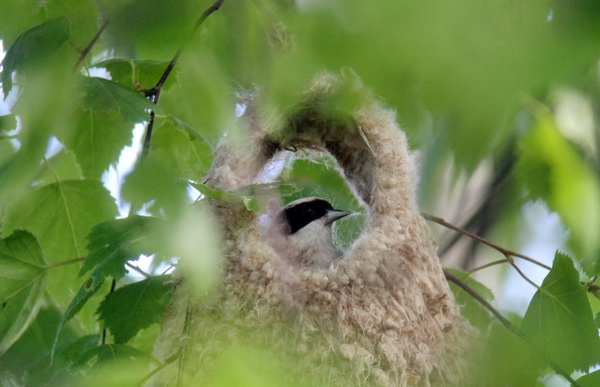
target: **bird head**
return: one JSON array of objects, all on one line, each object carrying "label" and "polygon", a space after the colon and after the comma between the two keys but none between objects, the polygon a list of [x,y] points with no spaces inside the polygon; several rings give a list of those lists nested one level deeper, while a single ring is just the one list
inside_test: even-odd
[{"label": "bird head", "polygon": [[279,221],[283,228],[283,233],[286,239],[286,256],[291,262],[315,268],[327,267],[333,261],[341,257],[343,253],[335,247],[333,242],[332,227],[334,222],[347,216],[353,214],[353,212],[337,210],[326,200],[314,197],[309,197],[296,200],[283,207],[279,214]]}]

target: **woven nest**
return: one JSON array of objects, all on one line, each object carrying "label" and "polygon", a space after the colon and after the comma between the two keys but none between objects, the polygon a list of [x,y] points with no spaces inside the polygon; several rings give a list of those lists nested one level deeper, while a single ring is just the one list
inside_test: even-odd
[{"label": "woven nest", "polygon": [[[165,360],[181,349],[181,335],[186,332],[185,373],[210,385],[210,371],[221,351],[236,343],[268,351],[284,362],[285,374],[302,385],[456,385],[460,380],[473,329],[460,315],[441,268],[434,243],[415,202],[414,161],[408,149],[405,135],[396,124],[395,113],[370,100],[343,118],[322,107],[338,92],[339,80],[326,75],[315,82],[301,105],[290,110],[283,124],[274,129],[260,119],[256,109],[248,107],[246,117],[249,138],[240,143],[232,140],[222,142],[207,177],[208,184],[215,189],[232,191],[255,182],[256,177],[277,151],[286,147],[305,148],[329,152],[337,161],[347,180],[368,208],[367,225],[363,233],[341,260],[322,271],[292,266],[268,243],[259,226],[258,215],[237,204],[218,202],[212,204],[214,214],[221,227],[225,243],[225,276],[216,294],[203,302],[190,301],[184,275],[176,289],[173,303],[164,321],[162,334],[155,348],[155,357]],[[174,381],[174,369],[159,372],[158,384]]]}]

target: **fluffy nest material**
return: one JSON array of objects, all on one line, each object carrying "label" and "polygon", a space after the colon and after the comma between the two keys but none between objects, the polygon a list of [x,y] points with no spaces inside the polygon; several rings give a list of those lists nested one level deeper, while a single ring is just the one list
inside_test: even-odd
[{"label": "fluffy nest material", "polygon": [[[255,108],[249,107],[246,114],[249,135],[244,142],[228,137],[220,145],[206,181],[215,189],[233,191],[251,183],[279,149],[290,147],[329,151],[334,156],[354,190],[368,207],[368,223],[363,233],[341,260],[324,270],[301,269],[291,266],[269,245],[258,224],[258,216],[236,203],[212,202],[213,212],[222,229],[225,245],[224,280],[211,300],[191,301],[184,274],[176,289],[173,303],[163,323],[163,330],[155,348],[155,357],[165,360],[180,350],[185,333],[185,374],[210,385],[210,373],[216,359],[224,349],[239,343],[270,352],[284,364],[285,374],[302,385],[381,385],[385,386],[456,385],[460,381],[474,329],[461,316],[443,274],[434,243],[415,202],[414,162],[404,134],[397,125],[394,113],[370,99],[358,109],[343,116],[331,113],[330,105],[339,90],[339,80],[330,75],[318,79],[306,93],[305,103],[289,111],[283,125],[274,128],[264,122]],[[160,372],[156,384],[176,380],[174,367]],[[250,103],[256,107],[258,97]]]}]

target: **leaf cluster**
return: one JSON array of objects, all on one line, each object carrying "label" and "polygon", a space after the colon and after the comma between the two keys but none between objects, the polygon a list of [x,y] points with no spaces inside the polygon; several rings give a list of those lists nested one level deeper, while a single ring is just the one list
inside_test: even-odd
[{"label": "leaf cluster", "polygon": [[[600,189],[597,123],[600,94],[597,71],[600,31],[598,8],[585,1],[566,3],[552,0],[479,2],[473,0],[416,2],[408,0],[297,2],[270,0],[219,2],[219,12],[207,18],[210,0],[135,0],[120,2],[85,0],[3,0],[0,6],[0,39],[6,52],[1,64],[2,103],[0,119],[0,383],[21,385],[134,384],[146,378],[150,364],[162,368],[148,353],[171,296],[172,282],[166,270],[176,257],[188,263],[184,270],[198,271],[199,289],[210,289],[219,276],[219,240],[207,214],[191,203],[204,198],[238,203],[250,211],[264,212],[267,198],[277,194],[287,202],[303,196],[325,196],[338,208],[365,212],[327,155],[297,155],[285,163],[279,184],[255,184],[237,192],[215,191],[202,181],[220,137],[241,135],[242,122],[234,113],[246,107],[234,98],[239,91],[255,90],[263,102],[257,113],[276,128],[291,116],[311,78],[324,71],[346,74],[341,92],[321,104],[334,116],[345,120],[365,99],[375,95],[397,111],[412,145],[422,148],[420,193],[424,207],[440,196],[441,178],[451,160],[457,172],[469,175],[483,164],[493,164],[490,188],[469,225],[483,234],[514,224],[525,202],[541,201],[559,215],[568,232],[567,255],[557,253],[551,269],[522,316],[510,317],[520,336],[497,323],[495,317],[463,289],[451,285],[466,317],[486,335],[488,348],[474,373],[474,382],[496,380],[498,385],[536,385],[546,375],[586,372],[600,361],[597,325],[600,303],[591,295],[599,293],[595,281],[600,272]],[[231,378],[216,376],[217,385],[251,379],[272,385],[277,379],[277,371],[258,377],[240,363],[250,358],[247,348],[234,348],[220,368],[236,371]],[[346,249],[361,232],[366,219],[359,216],[340,221],[338,245]],[[465,272],[451,272],[490,303],[496,295]],[[598,372],[579,378],[579,385],[594,385]],[[139,268],[151,256],[154,264]]]}]

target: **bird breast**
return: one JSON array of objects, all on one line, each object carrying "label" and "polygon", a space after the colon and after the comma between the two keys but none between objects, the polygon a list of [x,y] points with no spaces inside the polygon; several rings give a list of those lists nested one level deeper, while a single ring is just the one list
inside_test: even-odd
[{"label": "bird breast", "polygon": [[300,266],[305,266],[313,268],[326,268],[335,260],[341,257],[343,252],[334,245],[333,241],[332,224],[326,224],[326,219],[322,218],[312,222],[295,233],[288,236],[287,246],[288,250],[286,255],[291,262]]}]

